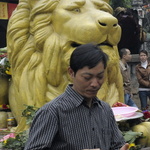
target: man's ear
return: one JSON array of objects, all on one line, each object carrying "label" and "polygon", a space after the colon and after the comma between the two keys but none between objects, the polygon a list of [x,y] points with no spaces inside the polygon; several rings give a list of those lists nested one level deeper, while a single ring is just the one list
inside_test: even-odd
[{"label": "man's ear", "polygon": [[123,60],[126,56],[127,55],[123,55],[122,59],[123,57]]},{"label": "man's ear", "polygon": [[72,79],[73,77],[74,79],[74,72],[71,68],[70,66],[68,69],[68,72]]}]

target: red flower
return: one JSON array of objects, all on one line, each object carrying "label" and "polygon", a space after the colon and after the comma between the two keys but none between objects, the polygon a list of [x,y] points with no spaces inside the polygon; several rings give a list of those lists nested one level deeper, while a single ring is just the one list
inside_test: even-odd
[{"label": "red flower", "polygon": [[4,109],[9,109],[7,105],[5,104],[3,104],[2,107]]},{"label": "red flower", "polygon": [[114,107],[126,107],[129,106],[125,104],[120,102],[116,102],[116,103],[111,106]]},{"label": "red flower", "polygon": [[150,112],[148,111],[143,111],[143,114],[145,119],[150,118]]},{"label": "red flower", "polygon": [[3,58],[7,56],[7,54],[2,54],[1,53],[0,58]]}]

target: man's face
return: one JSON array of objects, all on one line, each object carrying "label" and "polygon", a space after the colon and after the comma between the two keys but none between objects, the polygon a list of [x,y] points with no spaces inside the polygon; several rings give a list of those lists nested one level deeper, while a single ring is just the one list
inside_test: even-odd
[{"label": "man's face", "polygon": [[141,52],[139,56],[141,62],[143,62],[147,61],[148,57],[146,54]]},{"label": "man's face", "polygon": [[84,97],[88,98],[89,99],[90,99],[96,96],[98,91],[103,83],[104,79],[104,70],[105,72],[104,66],[102,62],[101,62],[94,67],[90,69],[87,66],[77,71],[75,75],[73,71],[70,67],[69,70],[69,72],[71,76],[71,77],[73,80],[73,89]]},{"label": "man's face", "polygon": [[132,56],[130,50],[126,49],[127,54],[123,56],[125,57],[124,58],[126,61],[127,62],[131,61]]}]

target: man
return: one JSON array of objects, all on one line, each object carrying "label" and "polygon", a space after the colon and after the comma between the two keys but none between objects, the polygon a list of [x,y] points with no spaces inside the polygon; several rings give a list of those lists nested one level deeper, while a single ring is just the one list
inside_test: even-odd
[{"label": "man", "polygon": [[71,56],[70,61],[70,66],[68,70],[74,84],[69,84],[64,93],[48,103],[39,110],[36,115],[34,119],[31,127],[28,141],[26,145],[25,150],[83,150],[87,149],[98,150],[128,150],[128,144],[126,144],[118,127],[114,118],[113,112],[108,104],[104,102],[99,100],[96,95],[102,84],[104,80],[104,75],[105,69],[107,65],[107,55],[100,50],[97,46],[90,44],[86,44],[80,46],[75,49]]},{"label": "man", "polygon": [[130,69],[127,63],[128,62],[131,60],[132,56],[130,50],[126,48],[124,48],[119,51],[120,59],[120,63],[119,61],[120,67],[120,68],[123,79],[124,95],[124,100],[125,104],[129,105],[130,106],[137,107],[137,106],[132,99],[131,83],[130,70]]},{"label": "man", "polygon": [[145,50],[141,50],[139,54],[140,62],[141,63],[137,64],[136,69],[136,74],[139,85],[139,96],[141,104],[141,110],[143,110],[143,111],[148,109],[147,98],[149,98],[150,100],[150,62],[148,60],[148,52]]}]

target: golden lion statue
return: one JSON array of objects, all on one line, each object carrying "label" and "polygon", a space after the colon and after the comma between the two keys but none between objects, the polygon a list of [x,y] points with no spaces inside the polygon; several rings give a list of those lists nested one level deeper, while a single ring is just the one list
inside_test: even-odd
[{"label": "golden lion statue", "polygon": [[57,96],[64,92],[67,84],[71,82],[67,71],[69,59],[72,52],[78,45],[88,43],[94,43],[99,45],[110,57],[106,73],[105,81],[101,89],[98,94],[99,98],[107,102],[111,105],[118,101],[123,101],[123,95],[122,78],[119,69],[118,62],[119,56],[118,58],[117,43],[119,42],[121,34],[121,29],[116,18],[112,16],[112,9],[108,3],[108,0],[20,0],[20,1],[16,9],[11,16],[8,27],[7,37],[9,61],[10,61],[12,68],[12,79],[9,91],[9,101],[11,109],[18,122],[18,132],[24,129],[25,122],[21,114],[24,109],[24,104],[40,107]]}]

